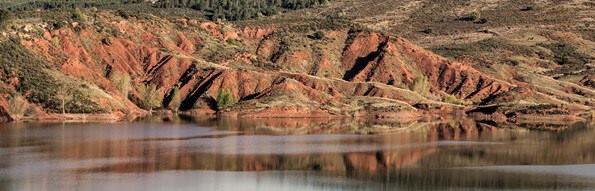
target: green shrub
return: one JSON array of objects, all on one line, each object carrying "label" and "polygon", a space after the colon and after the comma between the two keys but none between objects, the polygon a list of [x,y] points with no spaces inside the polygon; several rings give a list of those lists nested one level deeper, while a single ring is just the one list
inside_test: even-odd
[{"label": "green shrub", "polygon": [[53,37],[50,41],[51,45],[56,48],[61,48],[61,44],[60,39],[59,37]]},{"label": "green shrub", "polygon": [[63,21],[57,21],[52,24],[52,25],[54,28],[55,29],[59,29],[63,28],[67,26],[67,23]]},{"label": "green shrub", "polygon": [[152,84],[147,84],[149,85],[141,85],[139,89],[138,90],[140,98],[141,105],[140,105],[143,109],[147,109],[152,112],[153,109],[161,106],[161,101],[159,98],[159,94],[158,90],[156,86]]},{"label": "green shrub", "polygon": [[89,86],[86,84],[79,84],[75,82],[66,82],[61,84],[57,90],[55,97],[57,99],[62,103],[60,107],[63,114],[70,113],[98,113],[105,112],[105,110],[92,100],[86,92],[90,91],[89,90]]},{"label": "green shrub", "polygon": [[7,28],[8,24],[9,25],[12,20],[13,16],[12,16],[11,12],[4,10],[0,10],[0,30],[3,29]]},{"label": "green shrub", "polygon": [[468,14],[464,16],[459,18],[459,20],[467,21],[478,22],[482,19],[481,14],[479,11],[474,11],[470,13],[468,13]]},{"label": "green shrub", "polygon": [[331,73],[327,70],[326,69],[323,73],[323,77],[328,78],[332,77],[331,76]]},{"label": "green shrub", "polygon": [[478,11],[474,11],[470,13],[468,17],[469,17],[470,20],[476,22],[480,20],[481,18],[481,13]]},{"label": "green shrub", "polygon": [[219,91],[219,92],[216,99],[217,105],[217,106],[219,109],[223,109],[231,106],[235,104],[235,100],[233,95],[231,91],[226,89],[223,89]]},{"label": "green shrub", "polygon": [[74,19],[76,21],[83,22],[87,22],[89,21],[89,17],[84,13],[83,12],[81,9],[77,8],[73,10],[72,15],[72,19]]},{"label": "green shrub", "polygon": [[413,83],[410,88],[413,91],[421,95],[425,96],[429,94],[430,88],[430,84],[427,77],[423,75],[419,75],[419,76],[415,78]]},{"label": "green shrub", "polygon": [[179,91],[179,89],[180,88],[176,87],[172,90],[171,95],[171,99],[169,103],[169,107],[172,109],[177,112],[181,106],[183,99],[182,101],[182,97]]},{"label": "green shrub", "polygon": [[126,11],[120,9],[116,11],[116,14],[121,17],[125,19],[129,19],[130,18],[130,14]]},{"label": "green shrub", "polygon": [[468,105],[472,104],[470,102],[463,99],[457,98],[456,96],[452,95],[448,95],[443,98],[443,102],[449,103],[457,105]]},{"label": "green shrub", "polygon": [[118,90],[119,91],[120,91],[122,97],[126,99],[128,96],[131,85],[131,79],[129,75],[121,73],[122,72],[113,72],[110,76],[110,80]]},{"label": "green shrub", "polygon": [[308,35],[309,38],[317,40],[321,40],[326,38],[326,36],[324,32],[322,31],[318,31],[310,35]]},{"label": "green shrub", "polygon": [[242,47],[243,45],[244,44],[240,41],[236,39],[228,39],[226,42],[231,45],[238,47]]},{"label": "green shrub", "polygon": [[102,113],[106,111],[105,109],[101,107],[98,103],[92,101],[88,94],[84,93],[89,91],[88,87],[85,86],[87,85],[81,85],[83,86],[73,88],[72,93],[72,97],[69,102],[66,103],[66,112],[73,113]]},{"label": "green shrub", "polygon": [[9,97],[8,106],[8,111],[11,115],[14,118],[18,120],[20,118],[24,116],[26,111],[27,111],[28,105],[27,100],[22,97],[18,95],[15,95],[10,98]]},{"label": "green shrub", "polygon": [[363,109],[364,109],[364,107],[360,102],[359,100],[354,100],[349,103],[349,112],[357,112]]},{"label": "green shrub", "polygon": [[549,49],[553,52],[554,60],[557,63],[562,65],[571,64],[586,64],[588,61],[588,56],[581,53],[577,51],[577,48],[570,44],[566,43],[554,43],[550,44],[541,44],[541,47],[542,46]]}]

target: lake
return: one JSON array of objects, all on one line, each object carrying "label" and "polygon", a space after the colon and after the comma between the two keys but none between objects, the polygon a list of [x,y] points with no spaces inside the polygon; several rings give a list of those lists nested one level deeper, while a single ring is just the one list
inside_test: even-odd
[{"label": "lake", "polygon": [[546,131],[462,120],[419,122],[404,124],[379,124],[347,120],[312,119],[307,120],[279,119],[252,121],[199,120],[148,121],[121,123],[17,123],[3,124],[0,128],[0,190],[29,190],[33,191],[54,190],[231,190],[269,190],[273,191],[294,190],[532,190],[595,190],[595,126],[581,123],[565,127],[556,127]]}]

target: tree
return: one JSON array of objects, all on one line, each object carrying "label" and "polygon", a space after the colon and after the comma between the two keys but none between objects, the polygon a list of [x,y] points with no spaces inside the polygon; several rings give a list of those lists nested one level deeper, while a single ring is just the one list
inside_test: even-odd
[{"label": "tree", "polygon": [[81,9],[77,8],[76,9],[75,8],[73,12],[72,19],[73,19],[80,22],[88,22],[89,20],[88,16],[84,13],[83,12]]},{"label": "tree", "polygon": [[65,84],[61,84],[63,85],[60,85],[56,93],[56,97],[61,101],[61,104],[62,114],[66,114],[66,103],[71,101],[73,98],[72,89]]},{"label": "tree", "polygon": [[12,117],[18,120],[19,119],[24,116],[25,113],[27,109],[28,104],[25,98],[22,97],[17,95],[15,95],[11,97],[8,102],[8,111]]},{"label": "tree", "polygon": [[[92,1],[74,0],[36,0],[25,3],[18,1],[11,3],[0,3],[0,6],[5,5],[10,11],[29,11],[39,9],[74,9],[73,18],[83,22],[87,21],[87,18],[79,8],[90,8],[94,7],[101,8],[111,8],[115,5],[132,4],[137,4],[134,6],[141,6],[166,9],[177,8],[189,8],[203,12],[213,20],[221,19],[230,20],[252,19],[260,15],[272,15],[277,12],[277,8],[286,9],[300,9],[307,8],[319,5],[327,4],[329,0],[96,0]],[[126,17],[126,14],[120,16]]]},{"label": "tree", "polygon": [[152,109],[160,107],[161,101],[159,98],[159,94],[158,90],[155,85],[151,84],[146,84],[148,85],[141,85],[139,89],[139,94],[142,108],[147,109],[152,113]]},{"label": "tree", "polygon": [[119,72],[115,72],[111,74],[110,79],[112,82],[120,92],[122,97],[127,100],[129,92],[131,84],[131,80],[130,76],[127,75]]},{"label": "tree", "polygon": [[172,90],[171,100],[169,104],[170,109],[171,108],[177,113],[182,103],[182,96],[180,94],[179,89],[180,88],[176,87]]},{"label": "tree", "polygon": [[220,110],[231,106],[235,104],[235,100],[233,95],[231,91],[227,89],[223,89],[221,90],[220,90],[217,96],[216,103],[217,101],[217,106]]},{"label": "tree", "polygon": [[428,94],[430,89],[430,85],[427,77],[423,75],[420,75],[415,78],[413,83],[410,89],[415,92],[423,96],[429,95]]},{"label": "tree", "polygon": [[4,10],[0,10],[0,29],[4,29],[8,26],[11,21],[13,16],[12,16],[11,12]]}]

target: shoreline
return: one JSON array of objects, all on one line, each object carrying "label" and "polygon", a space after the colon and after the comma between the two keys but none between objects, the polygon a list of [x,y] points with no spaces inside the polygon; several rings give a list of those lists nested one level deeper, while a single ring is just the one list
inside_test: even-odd
[{"label": "shoreline", "polygon": [[537,130],[545,130],[556,131],[564,129],[578,123],[588,123],[594,120],[578,116],[581,114],[571,115],[519,115],[512,118],[508,118],[504,119],[496,117],[484,115],[485,116],[469,115],[460,112],[452,113],[410,112],[369,112],[356,114],[349,116],[345,115],[309,116],[304,115],[296,116],[283,116],[279,115],[271,116],[246,117],[235,113],[194,114],[190,112],[183,112],[177,113],[167,110],[160,110],[152,113],[144,112],[127,115],[122,112],[98,114],[48,114],[39,118],[23,118],[6,122],[2,122],[3,124],[12,123],[112,123],[142,121],[159,121],[164,122],[178,119],[190,121],[203,121],[207,120],[222,121],[244,121],[252,123],[266,123],[278,124],[281,122],[280,126],[294,126],[304,123],[326,123],[336,121],[349,121],[383,124],[412,124],[422,122],[457,120],[473,120],[488,125],[498,127],[516,127]]}]

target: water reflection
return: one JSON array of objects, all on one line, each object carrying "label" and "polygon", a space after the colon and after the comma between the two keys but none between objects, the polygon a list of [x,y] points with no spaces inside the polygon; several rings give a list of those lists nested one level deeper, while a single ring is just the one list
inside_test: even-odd
[{"label": "water reflection", "polygon": [[13,124],[0,128],[0,190],[102,190],[106,188],[124,190],[180,190],[309,190],[374,190],[413,189],[430,190],[441,189],[452,190],[471,189],[542,189],[551,188],[571,190],[595,188],[595,166],[588,165],[595,163],[595,132],[591,125],[581,124],[557,132],[527,130],[522,128],[500,128],[489,124],[466,120],[401,124],[388,122],[377,123],[345,120],[269,120],[252,121],[198,120],[190,123],[178,121],[163,123],[68,124]]}]

